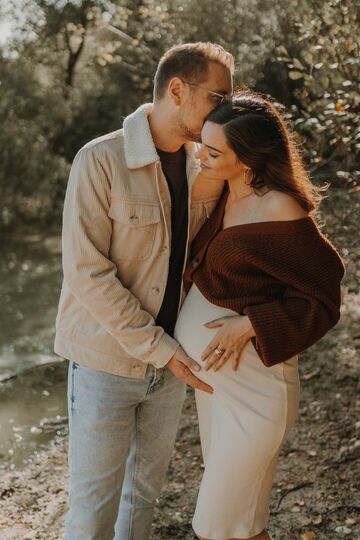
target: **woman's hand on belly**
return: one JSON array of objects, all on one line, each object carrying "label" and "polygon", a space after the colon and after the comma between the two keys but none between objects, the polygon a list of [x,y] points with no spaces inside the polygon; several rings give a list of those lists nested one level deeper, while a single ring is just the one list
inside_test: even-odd
[{"label": "woman's hand on belly", "polygon": [[206,328],[219,328],[218,332],[203,352],[201,358],[205,363],[204,370],[214,369],[215,372],[220,369],[226,362],[231,361],[233,369],[236,370],[239,364],[241,353],[248,341],[255,336],[255,332],[253,328],[250,319],[246,316],[237,315],[233,316],[227,316],[205,324]]}]

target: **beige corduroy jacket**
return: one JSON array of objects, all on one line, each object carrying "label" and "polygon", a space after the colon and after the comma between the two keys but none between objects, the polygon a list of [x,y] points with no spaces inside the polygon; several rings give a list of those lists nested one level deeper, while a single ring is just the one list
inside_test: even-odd
[{"label": "beige corduroy jacket", "polygon": [[[133,378],[144,378],[148,363],[160,368],[166,365],[178,347],[178,343],[154,323],[163,300],[167,279],[171,240],[171,202],[168,188],[152,138],[148,121],[152,105],[146,103],[125,119],[122,129],[93,140],[82,148],[74,158],[66,193],[63,217],[63,268],[64,276],[56,321],[55,353],[65,358],[98,370]],[[189,212],[188,245],[213,209],[222,191],[223,183],[206,180],[199,175],[199,163],[195,157],[196,145],[192,143],[185,146],[187,157],[187,174],[189,189]],[[185,297],[182,289],[180,306]]]}]

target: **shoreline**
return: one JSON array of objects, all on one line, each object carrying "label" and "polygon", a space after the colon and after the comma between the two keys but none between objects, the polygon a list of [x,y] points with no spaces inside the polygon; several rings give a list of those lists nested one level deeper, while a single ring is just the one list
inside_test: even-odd
[{"label": "shoreline", "polygon": [[67,439],[63,437],[57,437],[50,442],[48,447],[33,456],[33,462],[21,470],[6,471],[1,477],[0,504],[0,531],[2,540],[28,540],[37,539],[58,540],[61,536],[64,523],[67,505],[67,484],[68,480],[67,465]]}]

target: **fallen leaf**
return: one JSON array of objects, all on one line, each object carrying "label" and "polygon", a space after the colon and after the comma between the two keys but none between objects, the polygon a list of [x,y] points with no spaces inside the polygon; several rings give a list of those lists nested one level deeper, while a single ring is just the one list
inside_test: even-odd
[{"label": "fallen leaf", "polygon": [[299,525],[303,528],[307,528],[305,527],[311,526],[312,522],[312,521],[311,517],[305,515],[301,515],[300,517],[299,515]]},{"label": "fallen leaf", "polygon": [[335,106],[337,111],[342,112],[346,111],[345,110],[345,109],[344,105],[338,102],[337,102]]},{"label": "fallen leaf", "polygon": [[314,377],[319,374],[320,370],[320,368],[316,368],[316,369],[310,372],[306,373],[303,374],[302,377],[303,380],[309,380],[313,378]]},{"label": "fallen leaf", "polygon": [[311,531],[307,531],[301,535],[301,540],[314,540],[316,539],[316,535],[315,532]]},{"label": "fallen leaf", "polygon": [[322,522],[322,517],[321,515],[317,515],[312,518],[312,520],[311,520],[314,525],[320,525]]}]

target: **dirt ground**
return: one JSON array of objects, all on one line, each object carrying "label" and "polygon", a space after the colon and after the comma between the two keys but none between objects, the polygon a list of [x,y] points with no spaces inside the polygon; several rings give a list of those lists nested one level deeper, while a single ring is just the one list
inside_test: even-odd
[{"label": "dirt ground", "polygon": [[[282,448],[271,503],[271,519],[269,529],[275,540],[334,540],[341,538],[360,540],[360,499],[359,495],[360,477],[359,461],[360,455],[360,397],[358,391],[358,365],[360,338],[360,295],[358,286],[360,277],[358,231],[360,193],[333,190],[323,205],[323,218],[326,232],[338,248],[347,265],[347,272],[344,282],[345,292],[341,321],[326,337],[309,351],[301,355],[300,370],[302,389],[300,412],[296,425]],[[60,539],[63,527],[67,496],[66,437],[57,437],[46,452],[39,454],[33,464],[23,471],[8,471],[0,481],[0,539]],[[167,480],[157,506],[154,520],[152,540],[195,539],[191,527],[191,519],[203,470],[193,392],[189,389]]]}]

